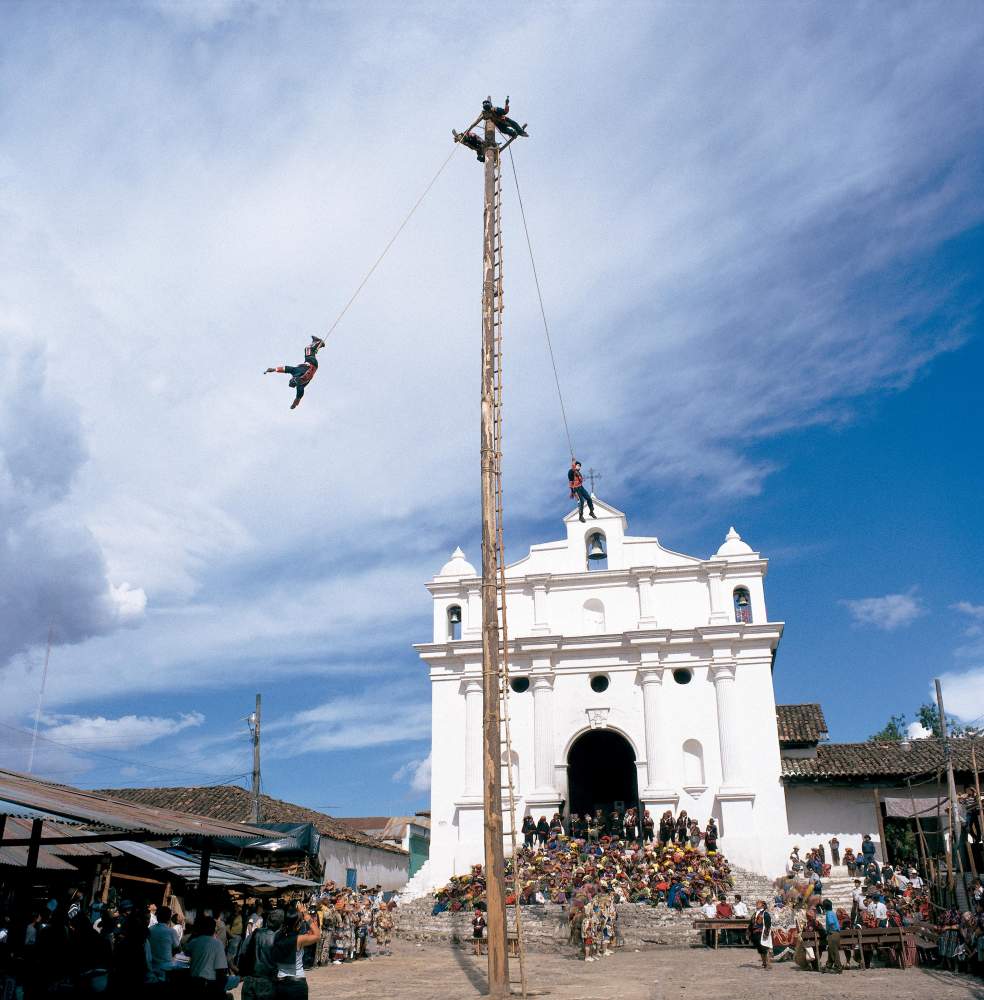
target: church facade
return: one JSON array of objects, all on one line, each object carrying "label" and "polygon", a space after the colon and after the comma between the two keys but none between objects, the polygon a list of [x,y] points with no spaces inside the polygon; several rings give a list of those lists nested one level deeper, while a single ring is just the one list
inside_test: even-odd
[{"label": "church facade", "polygon": [[[784,624],[768,619],[764,582],[768,563],[731,529],[717,552],[707,560],[670,551],[655,538],[630,536],[624,513],[596,500],[597,518],[581,523],[574,511],[565,518],[565,538],[532,547],[528,555],[506,569],[510,637],[510,711],[517,814],[550,815],[562,807],[575,812],[641,803],[657,819],[666,808],[718,822],[723,850],[738,864],[760,873],[780,871],[790,848],[771,667]],[[430,879],[435,886],[483,859],[481,635],[480,578],[459,549],[427,586],[433,598],[433,641],[415,647],[430,669],[433,708]]]},{"label": "church facade", "polygon": [[[930,738],[893,743],[829,743],[820,704],[776,705],[772,673],[784,623],[769,618],[764,584],[768,563],[731,529],[713,556],[701,558],[673,552],[654,538],[630,536],[625,514],[595,499],[597,519],[581,523],[575,510],[564,519],[565,538],[537,545],[506,570],[511,686],[509,701],[518,826],[523,816],[642,806],[657,822],[664,809],[685,810],[705,827],[709,815],[717,819],[721,848],[733,863],[771,878],[783,872],[792,846],[807,849],[835,838],[858,851],[863,833],[871,835],[881,860],[890,855],[885,829],[922,816],[922,835],[937,827],[946,792],[938,777],[946,761],[942,741]],[[410,889],[424,893],[483,860],[481,626],[480,578],[459,548],[427,586],[433,601],[433,641],[416,646],[432,681],[431,856]],[[952,741],[957,787],[975,787],[973,739]]]}]

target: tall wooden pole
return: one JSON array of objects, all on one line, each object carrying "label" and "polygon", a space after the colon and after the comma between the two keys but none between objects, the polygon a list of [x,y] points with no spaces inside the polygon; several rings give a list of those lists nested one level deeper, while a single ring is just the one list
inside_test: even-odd
[{"label": "tall wooden pole", "polygon": [[487,118],[484,123],[485,142],[482,331],[481,437],[482,561],[483,732],[483,767],[489,996],[498,1000],[509,996],[506,917],[504,901],[504,861],[501,792],[499,685],[499,630],[498,625],[495,484],[496,461],[494,440],[495,330],[496,311],[494,270],[496,229],[495,197],[498,156],[493,122]]},{"label": "tall wooden pole", "polygon": [[953,890],[953,864],[952,859],[955,855],[959,860],[959,849],[954,837],[959,837],[957,806],[957,798],[948,728],[943,701],[942,690],[939,679],[935,679],[935,688],[936,692],[947,777],[949,805],[948,830],[949,837],[948,846],[948,867],[950,887]]},{"label": "tall wooden pole", "polygon": [[253,746],[252,795],[252,822],[257,823],[261,822],[260,791],[261,786],[260,773],[260,737],[261,715],[261,696],[258,692],[256,696],[252,730]]}]

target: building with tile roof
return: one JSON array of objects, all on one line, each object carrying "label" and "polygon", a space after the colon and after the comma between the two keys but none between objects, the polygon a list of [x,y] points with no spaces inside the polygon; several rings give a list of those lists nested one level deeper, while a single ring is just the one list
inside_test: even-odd
[{"label": "building with tile roof", "polygon": [[[409,876],[409,853],[400,846],[386,842],[346,825],[334,817],[309,808],[261,794],[261,822],[267,824],[312,825],[320,836],[319,857],[324,869],[324,877],[340,884],[380,886],[385,890],[398,890],[404,886]],[[176,809],[227,821],[248,822],[252,814],[252,794],[239,786],[216,786],[120,788],[103,790],[115,798],[157,808]]]},{"label": "building with tile roof", "polygon": [[410,856],[409,869],[410,878],[416,873],[429,857],[430,828],[430,819],[428,813],[417,813],[413,816],[379,817],[354,817],[336,818],[338,822],[350,829],[357,830],[383,841],[399,846],[408,851]]}]

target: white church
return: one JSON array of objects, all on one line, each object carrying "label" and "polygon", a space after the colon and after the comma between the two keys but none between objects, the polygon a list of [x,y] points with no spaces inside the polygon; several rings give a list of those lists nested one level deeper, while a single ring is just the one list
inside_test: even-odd
[{"label": "white church", "polygon": [[[717,552],[705,559],[665,549],[656,538],[630,536],[624,513],[595,499],[597,518],[581,523],[575,510],[564,519],[566,538],[535,545],[506,571],[511,673],[510,714],[517,815],[549,816],[559,810],[579,813],[641,803],[657,820],[665,809],[685,810],[703,824],[714,815],[727,858],[748,870],[773,876],[782,871],[794,842],[809,847],[836,834],[845,846],[869,832],[879,841],[879,796],[843,770],[871,771],[871,764],[850,751],[865,744],[820,745],[826,728],[819,705],[781,706],[778,715],[771,675],[784,624],[769,619],[764,584],[768,563],[731,529]],[[432,889],[483,860],[481,625],[480,577],[459,548],[427,586],[433,598],[433,641],[415,647],[429,667],[432,690],[431,860],[421,875]]]}]

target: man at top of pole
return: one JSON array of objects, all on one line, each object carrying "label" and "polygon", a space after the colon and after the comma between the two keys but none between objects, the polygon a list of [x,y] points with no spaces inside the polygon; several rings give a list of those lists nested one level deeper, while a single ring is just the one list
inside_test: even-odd
[{"label": "man at top of pole", "polygon": [[584,507],[587,503],[590,516],[596,519],[592,497],[583,484],[583,478],[581,474],[581,463],[573,458],[571,467],[568,472],[570,495],[571,499],[577,499],[579,508],[579,521],[585,522]]}]

